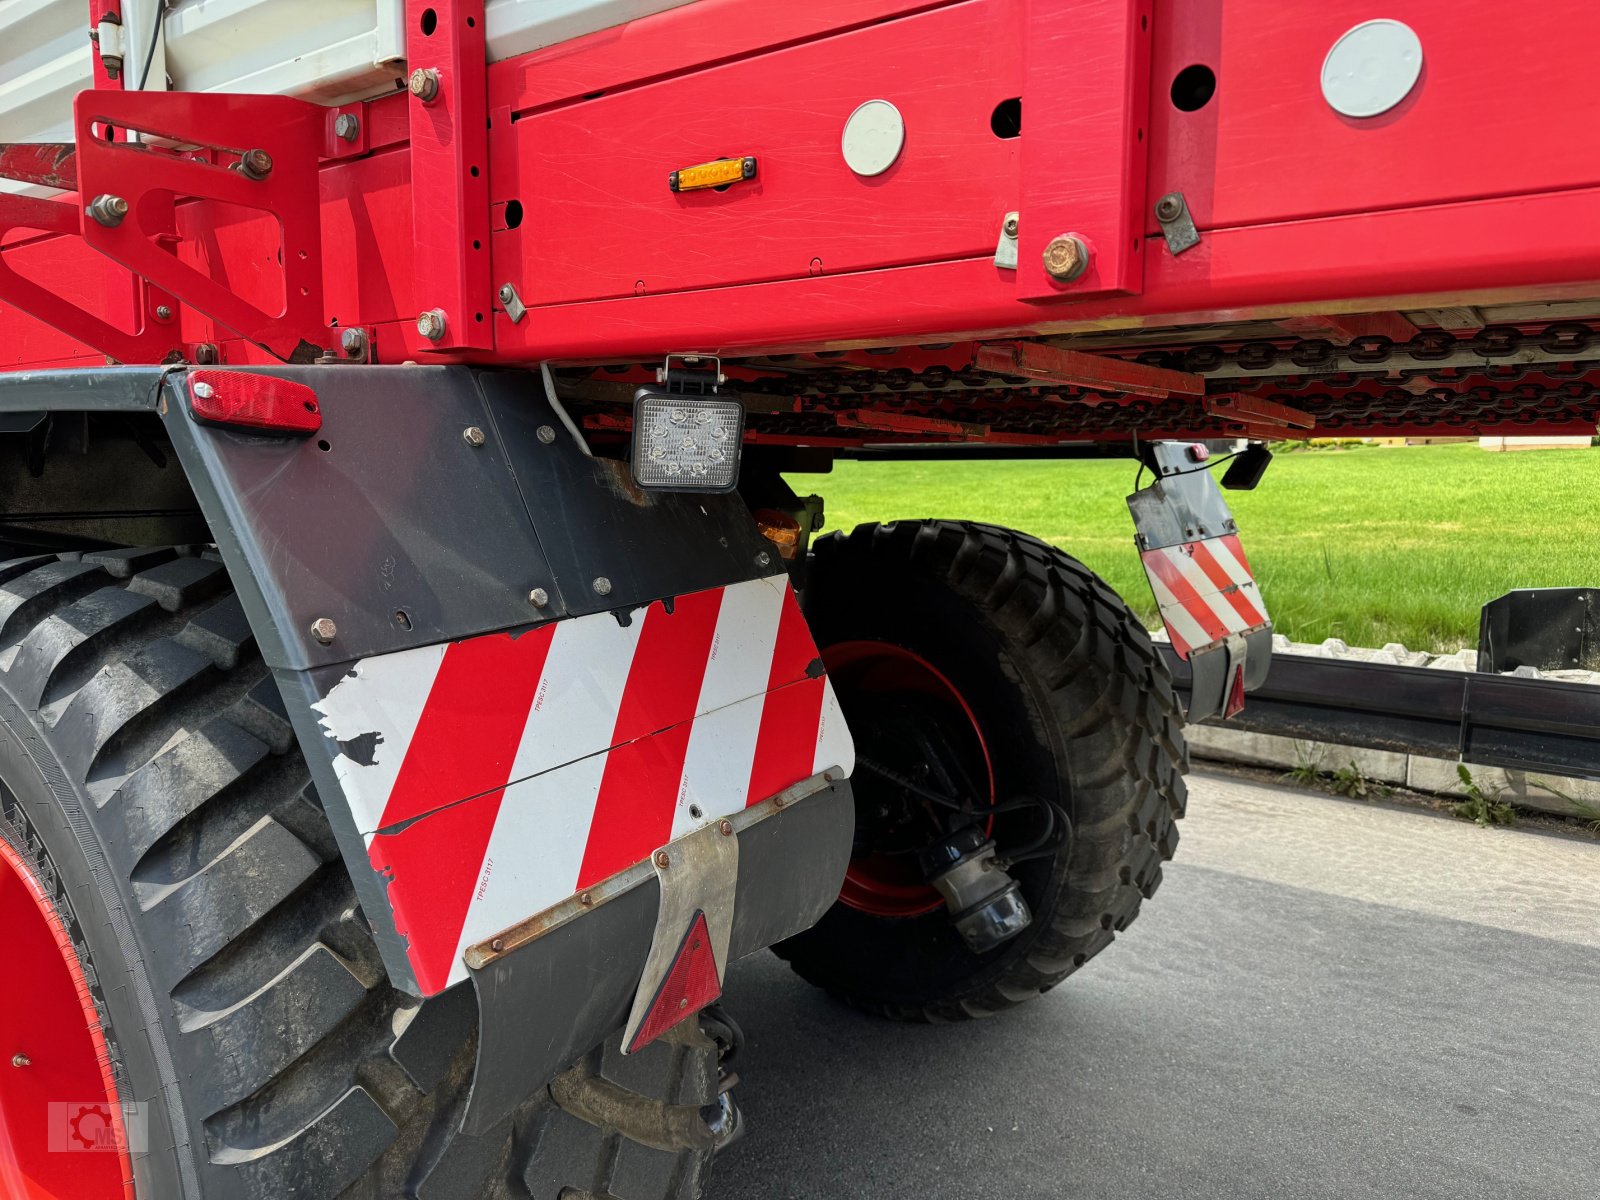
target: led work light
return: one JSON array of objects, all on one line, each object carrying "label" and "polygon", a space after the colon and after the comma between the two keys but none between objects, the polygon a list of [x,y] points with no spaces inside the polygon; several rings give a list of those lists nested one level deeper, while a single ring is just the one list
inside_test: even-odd
[{"label": "led work light", "polygon": [[744,407],[738,399],[722,396],[680,394],[646,387],[635,394],[632,454],[632,474],[638,486],[648,489],[693,492],[730,492],[737,483],[744,419]]}]

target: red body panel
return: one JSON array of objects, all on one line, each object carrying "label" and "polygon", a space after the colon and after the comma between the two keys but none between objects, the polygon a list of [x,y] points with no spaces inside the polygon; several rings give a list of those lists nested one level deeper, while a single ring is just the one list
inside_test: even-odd
[{"label": "red body panel", "polygon": [[[1600,38],[1600,8],[1574,0],[1550,4],[1537,30],[1474,17],[1454,0],[1412,0],[1400,14],[1424,45],[1423,75],[1403,103],[1375,119],[1342,118],[1322,98],[1318,71],[1331,44],[1370,12],[1349,0],[1307,8],[1262,0],[1204,0],[1152,10],[1148,0],[975,0],[928,4],[835,0],[781,8],[742,0],[707,0],[488,67],[485,166],[477,175],[475,108],[457,104],[481,30],[481,4],[435,4],[438,32],[411,35],[413,64],[440,62],[446,93],[429,106],[404,93],[362,105],[359,143],[323,138],[320,177],[322,346],[337,343],[336,326],[369,329],[376,361],[639,361],[686,349],[741,354],[1280,319],[1315,314],[1600,297],[1600,146],[1571,132],[1589,126],[1597,103],[1576,55]],[[177,205],[177,256],[246,298],[279,280],[277,222],[186,198]],[[114,324],[127,273],[61,236],[10,249],[4,261],[62,293],[95,297]],[[843,123],[859,102],[880,96],[897,104],[907,121],[905,151],[882,176],[856,177],[838,150]],[[207,314],[179,309],[180,344],[219,343],[222,361],[252,361],[285,344],[189,287]],[[32,318],[9,316],[3,364],[49,366],[96,356]],[[759,176],[719,192],[672,193],[669,171],[725,155],[757,157]],[[1181,190],[1201,231],[1201,243],[1178,256],[1167,250],[1152,214],[1156,199]],[[1089,272],[1065,285],[1044,274],[1042,246],[1071,231],[1093,250]],[[1194,63],[1216,71],[1217,94],[1196,111],[1179,111],[1169,94],[1175,76]],[[1020,212],[1018,268],[996,267],[995,247],[1005,213]],[[997,104],[1021,98],[1022,136],[1004,137],[989,125]],[[417,334],[416,313],[435,307],[449,314],[449,335],[436,343]],[[529,313],[513,323],[495,293],[508,283]],[[89,238],[109,251],[132,234],[95,228]],[[242,98],[226,111],[295,102]],[[290,283],[289,309],[308,300]]]}]

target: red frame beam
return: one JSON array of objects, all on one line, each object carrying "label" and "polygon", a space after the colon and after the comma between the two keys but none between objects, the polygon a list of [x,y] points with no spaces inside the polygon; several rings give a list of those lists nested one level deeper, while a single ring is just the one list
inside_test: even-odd
[{"label": "red frame beam", "polygon": [[488,116],[484,0],[406,0],[407,48],[413,84],[409,107],[412,231],[419,269],[412,288],[414,312],[443,314],[442,336],[414,340],[415,351],[485,351],[494,347],[490,263]]}]

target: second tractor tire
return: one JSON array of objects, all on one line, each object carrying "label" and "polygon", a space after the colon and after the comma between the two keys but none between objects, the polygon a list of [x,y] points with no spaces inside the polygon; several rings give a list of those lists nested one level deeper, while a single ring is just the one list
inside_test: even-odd
[{"label": "second tractor tire", "polygon": [[[815,927],[777,947],[800,975],[856,1006],[899,1019],[945,1021],[983,1016],[1012,1006],[1052,988],[1110,943],[1155,892],[1177,844],[1176,820],[1184,813],[1187,759],[1180,702],[1147,632],[1121,599],[1084,565],[1038,539],[999,527],[965,522],[925,520],[866,525],[819,540],[808,565],[803,605],[863,754],[862,732],[874,718],[874,697],[854,696],[829,653],[870,644],[926,664],[958,694],[982,737],[997,799],[1030,793],[1058,803],[1071,817],[1071,838],[1055,853],[1013,867],[1034,917],[1029,929],[981,955],[961,942],[943,906],[913,915],[888,914],[840,901]],[[858,815],[870,789],[857,762]]]}]

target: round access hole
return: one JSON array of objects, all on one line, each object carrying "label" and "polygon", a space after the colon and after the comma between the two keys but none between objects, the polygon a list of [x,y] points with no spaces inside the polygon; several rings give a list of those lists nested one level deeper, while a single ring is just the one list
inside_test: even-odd
[{"label": "round access hole", "polygon": [[1182,69],[1174,79],[1171,89],[1171,99],[1174,106],[1181,111],[1192,112],[1204,107],[1214,96],[1216,89],[1216,76],[1212,69],[1203,64],[1195,64]]}]

